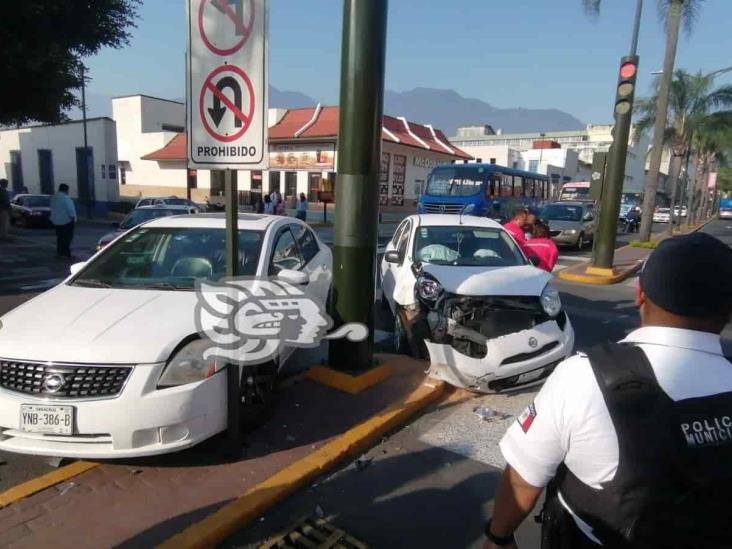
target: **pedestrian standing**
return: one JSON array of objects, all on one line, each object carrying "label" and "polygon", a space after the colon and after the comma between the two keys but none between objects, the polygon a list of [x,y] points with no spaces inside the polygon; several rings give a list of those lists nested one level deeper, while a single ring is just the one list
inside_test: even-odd
[{"label": "pedestrian standing", "polygon": [[254,209],[255,213],[260,214],[264,213],[264,203],[261,197],[258,197],[254,205]]},{"label": "pedestrian standing", "polygon": [[492,520],[486,526],[486,548],[515,547],[513,533],[535,505],[544,487],[548,485],[542,517],[542,548],[589,547],[632,548],[732,547],[732,505],[728,504],[732,483],[732,364],[723,356],[720,335],[732,315],[732,249],[705,232],[665,239],[649,257],[640,276],[636,299],[642,325],[618,344],[606,344],[560,362],[535,399],[511,425],[499,445],[507,464],[497,491]]},{"label": "pedestrian standing", "polygon": [[297,208],[296,217],[302,221],[306,221],[308,208],[308,203],[306,195],[304,193],[300,193],[299,200],[297,204]]},{"label": "pedestrian standing", "polygon": [[526,239],[524,230],[526,226],[528,217],[528,210],[522,206],[518,206],[513,211],[513,219],[505,224],[504,227],[514,239],[522,250],[525,248]]},{"label": "pedestrian standing", "polygon": [[280,197],[276,203],[275,210],[275,215],[286,216],[287,214],[285,206],[285,205],[282,199]]},{"label": "pedestrian standing", "polygon": [[551,273],[557,262],[559,254],[558,248],[554,242],[550,237],[550,229],[548,225],[539,219],[534,222],[532,238],[526,242],[526,247],[539,261],[537,267]]},{"label": "pedestrian standing", "polygon": [[536,223],[537,219],[536,215],[529,210],[527,215],[525,224],[523,228],[526,240],[532,239],[533,234],[533,230]]},{"label": "pedestrian standing", "polygon": [[11,210],[10,194],[8,190],[8,180],[3,178],[4,179],[0,179],[0,239],[9,239],[9,229]]},{"label": "pedestrian standing", "polygon": [[264,206],[264,213],[270,215],[274,214],[274,204],[271,199],[271,198],[268,194],[266,197],[265,195]]},{"label": "pedestrian standing", "polygon": [[57,238],[57,254],[62,257],[71,258],[71,253],[70,247],[73,239],[74,228],[77,217],[76,208],[72,199],[68,196],[69,186],[66,184],[60,184],[58,190],[51,199],[51,204],[50,221],[54,226]]}]

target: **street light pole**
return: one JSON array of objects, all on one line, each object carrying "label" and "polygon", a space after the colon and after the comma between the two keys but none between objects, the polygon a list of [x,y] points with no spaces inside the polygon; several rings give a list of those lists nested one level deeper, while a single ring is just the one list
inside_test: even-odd
[{"label": "street light pole", "polygon": [[372,366],[376,243],[378,232],[379,180],[383,116],[383,101],[388,0],[344,0],[341,70],[340,113],[338,140],[338,170],[336,190],[336,213],[333,254],[333,289],[330,312],[336,325],[352,322],[365,324],[369,329],[369,336],[365,341],[353,342],[343,339],[330,341],[329,362],[334,369],[363,370]]},{"label": "street light pole", "polygon": [[85,197],[78,196],[85,201],[87,212],[87,218],[92,219],[91,190],[90,186],[93,185],[92,175],[93,174],[90,163],[90,157],[88,145],[87,120],[87,114],[85,90],[85,68],[82,62],[81,67],[81,82],[82,104],[83,139],[84,150],[83,154],[84,162],[84,169],[86,176],[86,180]]},{"label": "street light pole", "polygon": [[636,78],[639,59],[636,54],[642,10],[642,0],[637,0],[636,11],[630,53],[621,59],[614,111],[613,143],[610,148],[607,162],[606,173],[601,194],[600,209],[597,232],[594,244],[591,268],[595,274],[612,275],[615,244],[622,192],[625,175],[625,169],[632,114]]}]

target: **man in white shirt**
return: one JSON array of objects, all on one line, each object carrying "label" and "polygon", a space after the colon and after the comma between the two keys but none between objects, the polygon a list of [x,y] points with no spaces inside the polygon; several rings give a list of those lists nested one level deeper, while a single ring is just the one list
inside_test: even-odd
[{"label": "man in white shirt", "polygon": [[699,233],[665,240],[648,259],[641,275],[636,298],[642,327],[628,335],[619,345],[612,344],[572,357],[558,365],[533,402],[509,428],[499,446],[508,464],[498,488],[492,520],[486,525],[486,548],[515,547],[513,532],[532,511],[545,486],[549,485],[543,516],[542,547],[732,547],[732,505],[728,502],[732,481],[732,365],[722,354],[720,335],[732,313],[732,249],[707,234]]},{"label": "man in white shirt", "polygon": [[51,209],[50,216],[50,221],[55,227],[57,239],[57,254],[62,257],[71,258],[71,253],[70,247],[73,239],[74,228],[77,217],[75,205],[73,201],[68,195],[69,187],[65,184],[60,184],[58,191],[51,199],[50,204]]}]

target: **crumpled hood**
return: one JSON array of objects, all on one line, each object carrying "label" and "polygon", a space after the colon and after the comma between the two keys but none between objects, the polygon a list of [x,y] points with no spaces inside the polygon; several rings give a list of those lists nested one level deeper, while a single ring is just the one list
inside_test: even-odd
[{"label": "crumpled hood", "polygon": [[195,317],[196,294],[192,291],[174,291],[103,289],[70,286],[62,284],[34,298],[3,316],[0,331],[0,358],[61,362],[104,363],[153,363],[167,360],[175,346],[185,337],[196,332]]},{"label": "crumpled hood", "polygon": [[472,296],[539,296],[548,282],[554,278],[550,274],[531,265],[508,267],[495,267],[491,268],[436,265],[425,263],[422,269],[437,279],[446,291],[457,295]]}]

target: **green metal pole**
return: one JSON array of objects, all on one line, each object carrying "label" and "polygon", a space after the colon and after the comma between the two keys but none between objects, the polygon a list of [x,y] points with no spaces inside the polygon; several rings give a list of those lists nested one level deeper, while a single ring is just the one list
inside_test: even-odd
[{"label": "green metal pole", "polygon": [[372,366],[374,313],[375,260],[378,229],[378,181],[380,164],[388,0],[344,0],[341,75],[340,113],[338,147],[338,169],[336,189],[336,213],[333,255],[333,290],[330,312],[336,325],[351,322],[363,323],[369,327],[369,337],[363,342],[351,342],[345,339],[330,342],[329,360],[331,367],[347,370],[364,370]]},{"label": "green metal pole", "polygon": [[238,203],[237,172],[227,168],[224,172],[224,183],[226,198],[226,211],[225,215],[226,219],[226,272],[228,277],[236,277],[238,274],[239,261],[238,238]]}]

